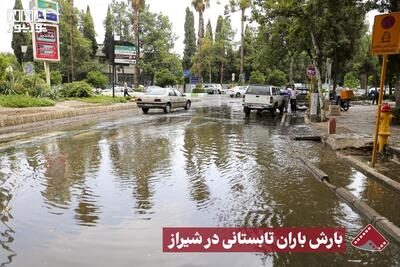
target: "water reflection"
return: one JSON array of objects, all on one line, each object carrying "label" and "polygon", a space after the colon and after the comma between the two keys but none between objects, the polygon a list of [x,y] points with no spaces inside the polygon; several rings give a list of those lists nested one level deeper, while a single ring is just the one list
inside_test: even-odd
[{"label": "water reflection", "polygon": [[232,226],[263,227],[322,226],[326,227],[345,226],[348,230],[348,243],[366,222],[312,177],[293,153],[293,149],[325,170],[332,178],[333,183],[348,188],[375,208],[379,212],[400,224],[397,204],[400,199],[380,185],[373,182],[336,158],[335,154],[322,145],[312,142],[294,142],[287,136],[310,131],[296,116],[289,125],[281,125],[279,116],[273,118],[268,114],[244,118],[239,102],[213,104],[194,110],[190,117],[185,112],[168,115],[158,114],[147,116],[142,120],[128,121],[94,130],[73,129],[78,133],[9,150],[0,155],[0,261],[5,265],[11,262],[17,266],[42,266],[44,254],[49,266],[108,265],[127,266],[133,262],[141,266],[184,266],[196,262],[202,266],[228,265],[273,266],[354,266],[351,260],[361,260],[360,264],[394,266],[400,261],[394,245],[379,254],[367,254],[349,247],[345,254],[290,254],[193,255],[189,258],[181,255],[167,255],[160,252],[160,229],[164,226]]},{"label": "water reflection", "polygon": [[115,172],[118,178],[124,186],[131,186],[133,191],[133,195],[136,201],[135,211],[141,214],[147,214],[153,207],[152,199],[154,192],[152,184],[156,178],[157,171],[168,171],[169,167],[169,140],[157,131],[156,132],[146,131],[137,127],[133,129],[126,128],[120,129],[115,129],[110,132],[111,141],[109,145],[111,161]]}]

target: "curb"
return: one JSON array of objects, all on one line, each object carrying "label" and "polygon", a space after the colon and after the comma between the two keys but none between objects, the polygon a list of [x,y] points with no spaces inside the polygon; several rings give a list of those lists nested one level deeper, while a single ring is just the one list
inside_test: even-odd
[{"label": "curb", "polygon": [[11,116],[7,118],[0,120],[0,127],[6,127],[38,122],[54,120],[75,117],[79,116],[86,115],[111,112],[120,110],[124,110],[136,108],[136,104],[128,104],[130,103],[124,105],[104,106],[72,110],[56,111],[52,112],[52,111],[41,113],[31,114],[19,116]]}]

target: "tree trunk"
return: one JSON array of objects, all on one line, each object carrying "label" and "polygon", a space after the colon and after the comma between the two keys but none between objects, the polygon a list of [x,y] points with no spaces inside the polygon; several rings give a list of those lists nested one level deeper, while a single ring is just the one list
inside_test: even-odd
[{"label": "tree trunk", "polygon": [[223,84],[224,70],[224,64],[225,63],[221,62],[220,77],[220,84],[222,85]]},{"label": "tree trunk", "polygon": [[140,50],[140,46],[139,48],[140,43],[139,38],[140,38],[139,33],[139,15],[140,15],[138,10],[134,10],[134,32],[135,36],[136,52],[136,63],[134,66],[134,86],[135,88],[139,88],[139,61],[140,53],[139,55]]},{"label": "tree trunk", "polygon": [[70,55],[71,73],[71,78],[72,82],[76,80],[75,66],[74,45],[74,1],[72,0],[70,0]]},{"label": "tree trunk", "polygon": [[244,77],[243,75],[244,67],[244,31],[245,13],[245,9],[241,9],[241,42],[240,59],[240,72],[241,78],[243,81]]},{"label": "tree trunk", "polygon": [[210,63],[209,66],[209,83],[212,83],[212,68]]},{"label": "tree trunk", "polygon": [[204,23],[203,12],[201,11],[199,11],[199,21],[198,38],[198,47],[200,47],[202,42],[202,40],[204,37]]},{"label": "tree trunk", "polygon": [[292,55],[290,63],[289,80],[290,84],[293,80],[293,70],[294,58]]},{"label": "tree trunk", "polygon": [[320,60],[321,56],[319,47],[316,41],[316,40],[315,36],[313,32],[311,32],[311,37],[313,45],[315,51],[314,62],[316,70],[316,76],[318,85],[319,101],[320,107],[319,105],[320,111],[320,115],[321,121],[325,121],[326,117],[324,103],[324,98],[322,90],[322,83],[320,71],[320,65],[321,67]]}]

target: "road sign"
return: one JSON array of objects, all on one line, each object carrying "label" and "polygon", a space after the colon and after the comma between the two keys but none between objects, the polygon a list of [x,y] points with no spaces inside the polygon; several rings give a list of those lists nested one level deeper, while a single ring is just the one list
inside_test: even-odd
[{"label": "road sign", "polygon": [[115,56],[113,61],[117,64],[124,64],[135,65],[136,63],[136,46],[132,45],[125,44],[123,45],[115,45],[114,50]]},{"label": "road sign", "polygon": [[195,76],[191,76],[190,78],[190,82],[191,84],[195,84],[199,83],[200,79],[200,78]]},{"label": "road sign", "polygon": [[314,65],[309,65],[307,68],[306,72],[308,77],[313,78],[311,77],[315,77],[316,73],[316,69]]},{"label": "road sign", "polygon": [[390,14],[379,15],[375,16],[373,31],[371,50],[371,55],[379,55],[398,54],[400,49],[400,12],[388,13]]},{"label": "road sign", "polygon": [[52,61],[60,61],[59,44],[59,30],[58,25],[41,24],[43,28],[45,28],[47,32],[41,32],[33,33],[33,38],[34,58],[35,60]]},{"label": "road sign", "polygon": [[184,77],[186,78],[190,77],[190,70],[189,69],[185,69],[183,72]]}]

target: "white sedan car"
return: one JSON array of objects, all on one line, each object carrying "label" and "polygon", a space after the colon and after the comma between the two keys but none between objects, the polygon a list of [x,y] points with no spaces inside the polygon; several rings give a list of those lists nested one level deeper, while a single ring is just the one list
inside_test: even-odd
[{"label": "white sedan car", "polygon": [[155,86],[150,86],[152,87],[148,87],[145,94],[137,99],[137,106],[142,109],[143,113],[147,114],[150,109],[163,109],[165,113],[169,113],[174,108],[184,108],[185,110],[189,110],[191,106],[191,100],[187,98],[185,94],[181,93],[179,90],[172,88],[163,88]]},{"label": "white sedan car", "polygon": [[240,97],[244,96],[248,88],[248,86],[237,86],[233,88],[228,90],[228,94],[232,97]]}]

